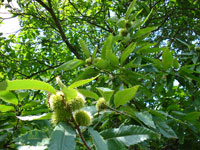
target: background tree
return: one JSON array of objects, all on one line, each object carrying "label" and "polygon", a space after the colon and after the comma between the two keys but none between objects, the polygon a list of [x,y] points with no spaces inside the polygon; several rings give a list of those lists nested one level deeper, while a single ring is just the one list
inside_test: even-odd
[{"label": "background tree", "polygon": [[[22,0],[18,1],[19,8],[12,7],[12,0],[7,1],[0,4],[9,8],[13,16],[19,18],[21,28],[18,34],[11,35],[7,38],[0,37],[1,48],[0,73],[0,116],[0,142],[0,148],[5,149],[29,148],[38,149],[61,149],[61,145],[66,149],[123,149],[198,149],[199,145],[199,131],[200,127],[199,120],[200,111],[199,104],[199,75],[200,71],[199,58],[199,35],[200,29],[199,25],[200,5],[197,0],[167,0],[163,1],[157,0],[138,1],[90,0],[86,1],[82,0],[73,1],[67,0]],[[86,98],[86,103],[82,109],[92,114],[93,120],[89,127],[82,127],[71,113],[71,119],[52,125],[50,119],[53,111],[47,107],[51,94],[56,94],[55,89],[63,91],[65,98],[60,100],[73,99],[77,96],[77,91],[83,94]],[[179,84],[174,85],[175,81]]]}]

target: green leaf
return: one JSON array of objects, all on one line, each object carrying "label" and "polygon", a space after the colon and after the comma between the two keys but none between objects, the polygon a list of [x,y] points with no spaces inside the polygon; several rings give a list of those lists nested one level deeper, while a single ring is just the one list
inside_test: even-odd
[{"label": "green leaf", "polygon": [[59,77],[56,77],[56,81],[59,86],[61,89],[66,88],[66,87],[60,79]]},{"label": "green leaf", "polygon": [[124,18],[120,18],[117,22],[118,23],[116,23],[119,28],[125,28],[126,26],[126,20]]},{"label": "green leaf", "polygon": [[13,141],[18,142],[19,142],[23,145],[27,145],[36,146],[40,144],[38,143],[41,143],[43,139],[47,138],[45,139],[49,138],[47,137],[45,132],[38,130],[33,130],[31,131],[30,131],[20,136]]},{"label": "green leaf", "polygon": [[97,63],[95,63],[95,66],[100,69],[109,69],[110,65],[108,61],[105,59],[99,59]]},{"label": "green leaf", "polygon": [[135,95],[139,87],[139,85],[137,85],[131,88],[129,88],[116,92],[116,94],[114,96],[114,103],[118,108],[118,106],[126,104],[126,103],[132,99]]},{"label": "green leaf", "polygon": [[90,56],[90,52],[86,44],[85,43],[82,39],[79,39],[79,42],[84,53],[87,58],[91,57]]},{"label": "green leaf", "polygon": [[184,118],[184,120],[191,121],[198,120],[200,115],[200,112],[193,112],[186,114],[186,116]]},{"label": "green leaf", "polygon": [[13,111],[16,109],[12,106],[9,106],[0,104],[0,112],[4,112]]},{"label": "green leaf", "polygon": [[75,88],[81,86],[90,82],[97,78],[98,76],[92,78],[91,79],[81,80],[80,80],[70,85],[68,88]]},{"label": "green leaf", "polygon": [[96,148],[96,150],[108,150],[106,143],[99,133],[91,128],[88,129],[88,130],[90,133],[94,142],[94,144]]},{"label": "green leaf", "polygon": [[112,51],[112,36],[113,38],[112,34],[110,34],[104,43],[101,54],[101,58],[104,59],[106,59],[107,51]]},{"label": "green leaf", "polygon": [[98,45],[94,50],[92,54],[92,62],[94,60],[98,49]]},{"label": "green leaf", "polygon": [[86,97],[92,98],[96,100],[100,99],[99,98],[99,96],[95,93],[91,91],[84,89],[78,89],[78,91]]},{"label": "green leaf", "polygon": [[132,11],[133,11],[136,0],[133,0],[129,6],[126,12],[125,17],[126,15],[125,19],[127,20]]},{"label": "green leaf", "polygon": [[33,116],[17,116],[17,118],[23,121],[29,121],[38,120],[42,120],[51,119],[51,117],[52,113],[45,113],[45,114]]},{"label": "green leaf", "polygon": [[0,99],[1,99],[6,102],[9,103],[16,105],[18,104],[18,100],[15,95],[11,92],[7,91],[0,91]]},{"label": "green leaf", "polygon": [[69,100],[75,98],[77,95],[77,90],[76,89],[68,88],[63,88],[62,91],[64,94],[66,99]]},{"label": "green leaf", "polygon": [[81,65],[85,64],[86,63],[82,60],[78,59],[75,59],[71,60],[63,64],[54,70],[57,71],[61,70],[66,71],[71,70],[76,68]]},{"label": "green leaf", "polygon": [[0,82],[0,91],[3,90],[8,90],[6,91],[13,90],[26,90],[30,89],[41,90],[47,91],[54,94],[56,93],[56,91],[52,86],[47,83],[37,80],[32,80],[29,79],[25,80],[18,80],[8,81]]},{"label": "green leaf", "polygon": [[83,70],[82,71],[80,74],[78,74],[74,81],[75,82],[83,79],[87,79],[98,75],[99,73],[99,71],[98,70],[93,68],[88,67]]},{"label": "green leaf", "polygon": [[176,70],[177,69],[181,66],[180,65],[178,61],[176,57],[173,61],[173,66]]},{"label": "green leaf", "polygon": [[145,124],[150,127],[151,127],[155,129],[156,128],[154,123],[152,119],[152,115],[147,112],[135,112],[136,117],[140,120]]},{"label": "green leaf", "polygon": [[121,56],[120,63],[123,64],[126,59],[127,59],[130,54],[131,53],[132,53],[136,46],[136,43],[131,43],[123,52]]},{"label": "green leaf", "polygon": [[135,52],[138,53],[140,52],[141,53],[153,53],[161,51],[167,49],[164,47],[162,48],[151,48],[143,49],[139,51]]},{"label": "green leaf", "polygon": [[140,37],[144,35],[149,33],[154,30],[158,28],[156,27],[147,27],[142,29],[141,29],[134,34],[133,39],[135,39]]},{"label": "green leaf", "polygon": [[190,45],[183,41],[177,38],[176,38],[179,42],[188,47],[189,51],[190,49]]},{"label": "green leaf", "polygon": [[51,135],[50,139],[50,143],[48,149],[49,150],[75,150],[76,144],[75,140],[76,134],[74,130],[73,130],[71,126],[70,126],[65,123],[62,122],[58,124],[55,128]]},{"label": "green leaf", "polygon": [[154,119],[154,121],[157,127],[162,135],[168,138],[177,138],[177,136],[173,130],[173,129],[169,127],[166,123],[166,122],[163,121],[159,119]]},{"label": "green leaf", "polygon": [[166,70],[171,67],[172,67],[173,63],[173,57],[170,51],[168,50],[170,49],[165,49],[162,55],[162,63],[165,70]]},{"label": "green leaf", "polygon": [[143,142],[143,141],[153,137],[158,136],[156,133],[144,127],[134,125],[130,125],[128,126],[122,126],[119,128],[110,129],[104,130],[101,134],[104,138],[104,139],[109,141],[110,140],[116,140],[121,143],[125,144],[127,146],[133,145],[138,143]]},{"label": "green leaf", "polygon": [[108,88],[101,87],[97,87],[97,89],[100,93],[105,99],[107,101],[109,101],[111,97],[112,96],[114,91]]}]

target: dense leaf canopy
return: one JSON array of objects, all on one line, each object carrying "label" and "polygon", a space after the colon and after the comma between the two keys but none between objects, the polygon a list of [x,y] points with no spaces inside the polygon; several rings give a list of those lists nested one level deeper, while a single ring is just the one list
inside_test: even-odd
[{"label": "dense leaf canopy", "polygon": [[[17,0],[18,7],[12,5],[14,0],[1,0],[0,7],[6,7],[13,16],[19,19],[20,27],[19,31],[6,37],[1,33],[0,42],[0,149],[21,149],[25,148],[57,150],[64,149],[76,150],[87,149],[107,150],[142,149],[177,149],[198,149],[200,145],[200,124],[199,120],[200,112],[200,62],[200,4],[198,0],[118,0]],[[80,93],[85,96],[83,112],[90,112],[93,120],[89,127],[81,127],[74,118],[72,112],[67,109],[53,110],[48,108],[50,101],[50,95],[62,90],[61,99],[66,105],[71,99],[75,99]],[[52,120],[59,111],[60,123]],[[99,105],[96,110],[95,104],[100,97]],[[71,115],[67,120],[63,113]],[[9,18],[0,18],[2,21]]]}]

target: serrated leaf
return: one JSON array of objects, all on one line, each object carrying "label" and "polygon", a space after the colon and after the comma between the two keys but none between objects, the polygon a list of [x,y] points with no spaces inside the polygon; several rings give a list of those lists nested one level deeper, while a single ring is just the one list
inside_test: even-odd
[{"label": "serrated leaf", "polygon": [[81,65],[83,65],[85,62],[82,60],[78,59],[75,59],[71,60],[63,64],[54,70],[57,71],[61,70],[65,71],[74,69]]},{"label": "serrated leaf", "polygon": [[91,57],[90,56],[90,52],[86,44],[85,43],[82,39],[79,39],[79,42],[84,53],[87,58]]},{"label": "serrated leaf", "polygon": [[27,89],[42,90],[47,91],[54,94],[56,93],[56,91],[52,86],[47,83],[37,80],[32,80],[29,79],[25,80],[18,80],[8,81],[0,82],[0,91],[3,90],[8,90],[6,91],[13,90],[29,90]]},{"label": "serrated leaf", "polygon": [[9,103],[16,105],[18,104],[18,100],[15,95],[11,92],[7,91],[0,91],[0,99],[1,99],[6,102]]},{"label": "serrated leaf", "polygon": [[132,53],[136,46],[136,43],[131,43],[123,52],[121,56],[120,63],[123,64],[126,59],[127,59],[130,54],[131,53]]},{"label": "serrated leaf", "polygon": [[142,127],[134,125],[131,125],[127,126],[122,126],[119,128],[110,129],[104,130],[101,134],[104,138],[106,140],[116,140],[121,143],[125,144],[127,146],[133,145],[141,142],[152,137],[159,136],[156,133],[144,127]]},{"label": "serrated leaf", "polygon": [[138,31],[133,35],[133,39],[139,38],[140,37],[144,35],[149,33],[154,30],[158,28],[156,27],[148,27],[141,29]]},{"label": "serrated leaf", "polygon": [[99,96],[95,93],[91,91],[84,89],[78,89],[78,91],[86,97],[93,98],[96,100],[100,99],[99,98]]},{"label": "serrated leaf", "polygon": [[35,146],[39,145],[40,141],[41,143],[43,139],[48,138],[44,132],[42,131],[37,130],[33,130],[31,131],[30,131],[22,135],[14,140],[15,142],[19,142],[23,145],[26,145]]},{"label": "serrated leaf", "polygon": [[95,66],[100,69],[108,69],[110,66],[109,62],[105,59],[99,59],[97,63],[95,63]]},{"label": "serrated leaf", "polygon": [[131,12],[133,11],[136,0],[133,0],[129,6],[127,10],[125,16],[126,21],[127,20]]},{"label": "serrated leaf", "polygon": [[154,122],[153,122],[151,114],[150,114],[147,112],[135,112],[136,117],[140,120],[145,124],[150,127],[154,128],[155,129],[156,128]]},{"label": "serrated leaf", "polygon": [[28,121],[39,120],[43,120],[50,119],[52,114],[53,113],[45,113],[45,114],[33,116],[17,116],[17,118],[23,121]]},{"label": "serrated leaf", "polygon": [[103,59],[107,59],[106,58],[107,51],[111,51],[112,49],[112,36],[113,38],[112,34],[110,34],[104,43],[101,54],[101,58]]},{"label": "serrated leaf", "polygon": [[70,126],[65,123],[62,122],[58,124],[55,128],[51,135],[50,139],[50,143],[48,149],[49,150],[75,150],[76,144],[75,140],[76,134],[74,130],[73,130],[71,126]]},{"label": "serrated leaf", "polygon": [[163,121],[158,118],[155,118],[154,121],[158,129],[162,135],[168,138],[177,138],[177,136],[171,127],[170,127],[166,124],[167,123]]},{"label": "serrated leaf", "polygon": [[171,67],[172,67],[173,63],[173,57],[170,51],[168,50],[170,49],[165,49],[162,55],[162,63],[165,70],[166,70]]},{"label": "serrated leaf", "polygon": [[118,106],[126,104],[126,103],[132,99],[135,95],[139,87],[139,85],[137,85],[131,88],[129,88],[116,92],[116,94],[114,96],[114,103],[118,108]]},{"label": "serrated leaf", "polygon": [[105,99],[107,101],[109,101],[111,97],[112,96],[114,91],[108,88],[101,87],[97,87],[97,89],[100,93]]},{"label": "serrated leaf", "polygon": [[68,88],[75,88],[81,86],[90,82],[97,78],[99,76],[95,76],[97,77],[94,77],[90,79],[80,80],[70,85]]},{"label": "serrated leaf", "polygon": [[12,106],[9,106],[0,104],[0,112],[4,112],[13,111],[16,109]]},{"label": "serrated leaf", "polygon": [[88,130],[90,133],[94,142],[94,144],[96,148],[96,150],[108,150],[108,148],[105,141],[104,140],[99,133],[91,128],[88,129]]},{"label": "serrated leaf", "polygon": [[81,70],[83,71],[79,74],[77,76],[74,81],[75,82],[83,79],[87,79],[98,75],[99,71],[98,70],[93,68],[88,67],[84,70]]},{"label": "serrated leaf", "polygon": [[77,90],[76,89],[68,88],[63,88],[62,91],[64,94],[66,99],[69,100],[75,98],[77,95]]}]

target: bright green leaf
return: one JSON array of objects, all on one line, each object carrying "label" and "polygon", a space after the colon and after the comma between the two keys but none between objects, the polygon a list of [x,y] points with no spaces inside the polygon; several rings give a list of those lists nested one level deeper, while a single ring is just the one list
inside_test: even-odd
[{"label": "bright green leaf", "polygon": [[4,112],[13,111],[16,109],[12,106],[9,106],[0,104],[0,112]]},{"label": "bright green leaf", "polygon": [[131,43],[122,53],[120,61],[121,64],[123,64],[126,59],[127,59],[130,54],[131,53],[132,53],[136,46],[136,43]]},{"label": "bright green leaf", "polygon": [[112,34],[110,34],[104,43],[101,54],[101,58],[104,59],[106,59],[107,51],[112,51],[112,36],[113,38]]},{"label": "bright green leaf", "polygon": [[97,87],[97,89],[100,93],[105,99],[107,101],[109,101],[111,97],[112,96],[114,91],[108,88],[101,87]]},{"label": "bright green leaf", "polygon": [[125,17],[126,15],[125,19],[127,20],[132,11],[133,11],[136,0],[133,0],[129,6],[126,12]]},{"label": "bright green leaf", "polygon": [[7,91],[0,91],[0,99],[1,99],[6,102],[9,103],[16,105],[18,104],[18,100],[15,95],[11,92]]},{"label": "bright green leaf", "polygon": [[139,87],[139,85],[137,85],[131,88],[126,89],[116,92],[116,94],[114,96],[114,103],[118,108],[118,106],[126,104],[126,103],[132,99],[135,95]]},{"label": "bright green leaf", "polygon": [[77,90],[76,89],[68,88],[63,88],[62,91],[64,94],[66,99],[69,100],[75,98],[77,95]]},{"label": "bright green leaf", "polygon": [[171,67],[172,67],[173,63],[173,57],[170,51],[168,50],[170,49],[165,49],[162,55],[162,63],[165,70],[166,70]]},{"label": "bright green leaf", "polygon": [[98,76],[92,78],[91,79],[81,80],[80,80],[70,85],[68,88],[75,88],[81,86],[90,82],[97,78]]},{"label": "bright green leaf", "polygon": [[79,39],[79,42],[84,53],[87,58],[91,57],[90,56],[90,52],[86,44],[85,43],[82,39]]},{"label": "bright green leaf", "polygon": [[0,91],[3,90],[26,90],[30,89],[35,90],[42,90],[47,91],[54,94],[56,93],[56,91],[52,86],[47,83],[37,80],[32,80],[29,79],[25,80],[18,80],[8,81],[0,82]]}]

